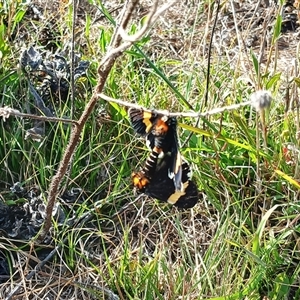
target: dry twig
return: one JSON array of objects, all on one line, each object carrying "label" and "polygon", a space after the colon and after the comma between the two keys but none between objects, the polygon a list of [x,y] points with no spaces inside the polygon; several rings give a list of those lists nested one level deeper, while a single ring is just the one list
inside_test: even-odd
[{"label": "dry twig", "polygon": [[200,113],[196,112],[173,112],[173,113],[166,110],[159,110],[146,108],[136,104],[127,102],[123,100],[119,99],[115,99],[105,95],[101,93],[97,96],[100,98],[109,102],[113,102],[119,104],[123,106],[134,108],[141,109],[145,111],[163,115],[170,117],[189,117],[191,118],[206,117],[210,115],[214,115],[220,113],[224,113],[222,112],[236,110],[242,107],[251,105],[256,107],[256,103],[253,102],[253,100],[247,101],[240,103],[213,109],[209,111]]},{"label": "dry twig", "polygon": [[4,121],[12,115],[13,116],[26,118],[38,120],[43,121],[54,122],[71,123],[75,125],[78,125],[78,121],[70,119],[61,118],[44,116],[40,116],[32,114],[23,113],[16,109],[11,108],[7,106],[3,107],[0,107],[0,117],[3,117]]}]

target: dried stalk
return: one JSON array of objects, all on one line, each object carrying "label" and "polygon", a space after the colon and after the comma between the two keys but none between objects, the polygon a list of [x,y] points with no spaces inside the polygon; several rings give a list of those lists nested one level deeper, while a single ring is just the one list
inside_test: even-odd
[{"label": "dried stalk", "polygon": [[71,123],[75,125],[78,125],[78,121],[75,120],[62,118],[45,116],[40,116],[32,114],[23,113],[16,109],[13,109],[7,106],[3,107],[0,107],[0,118],[1,116],[4,120],[11,116],[21,117],[38,120],[43,121],[54,122]]},{"label": "dried stalk", "polygon": [[101,93],[97,96],[100,98],[109,102],[113,102],[119,104],[123,106],[134,108],[141,109],[145,111],[163,115],[170,117],[188,117],[192,118],[205,117],[216,114],[225,112],[226,111],[230,111],[240,109],[241,107],[248,106],[253,105],[251,106],[256,106],[256,103],[251,100],[240,103],[213,109],[206,112],[198,113],[200,112],[170,112],[166,110],[163,110],[149,109],[133,103],[130,103],[120,99],[115,99],[105,95]]}]

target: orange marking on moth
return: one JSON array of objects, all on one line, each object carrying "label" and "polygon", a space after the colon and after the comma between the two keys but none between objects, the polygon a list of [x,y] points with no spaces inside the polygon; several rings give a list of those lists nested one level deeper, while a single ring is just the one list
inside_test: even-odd
[{"label": "orange marking on moth", "polygon": [[158,119],[155,125],[155,129],[154,130],[156,135],[162,135],[166,134],[169,128],[169,127],[166,123],[166,122],[161,119]]},{"label": "orange marking on moth", "polygon": [[137,172],[139,173],[132,173],[131,178],[132,176],[132,180],[134,187],[139,188],[137,189],[141,190],[149,183],[149,179],[141,172]]}]

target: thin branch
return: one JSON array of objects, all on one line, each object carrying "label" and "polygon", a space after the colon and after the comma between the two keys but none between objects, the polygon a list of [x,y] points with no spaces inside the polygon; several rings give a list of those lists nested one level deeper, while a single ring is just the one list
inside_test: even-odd
[{"label": "thin branch", "polygon": [[115,47],[115,45],[120,44],[120,41],[121,37],[119,33],[119,28],[122,27],[126,27],[130,19],[130,16],[128,19],[128,12],[132,11],[134,8],[136,4],[136,3],[130,0],[126,0],[124,4],[123,3],[123,8],[118,18],[119,18],[120,21],[118,22],[111,22],[116,26],[110,43],[107,49],[108,51],[106,52],[110,52],[111,49]]},{"label": "thin branch", "polygon": [[127,107],[141,109],[145,111],[163,115],[170,117],[188,117],[192,118],[205,117],[216,114],[239,109],[242,107],[247,106],[253,106],[254,104],[252,100],[247,101],[240,103],[213,109],[209,111],[200,113],[196,112],[173,112],[173,113],[166,110],[159,110],[146,108],[139,105],[133,103],[129,103],[125,101],[120,99],[116,99],[109,97],[104,94],[101,93],[96,96],[106,101],[116,103]]},{"label": "thin branch", "polygon": [[56,117],[40,116],[39,116],[32,114],[23,113],[16,109],[13,109],[7,106],[3,107],[0,107],[0,117],[3,117],[5,121],[9,116],[13,116],[26,118],[38,120],[42,121],[55,122],[69,123],[73,124],[78,125],[78,121],[70,119],[60,118]]},{"label": "thin branch", "polygon": [[[217,3],[216,11],[215,15],[209,43],[208,52],[207,67],[206,84],[205,91],[204,104],[204,108],[206,108],[208,104],[209,91],[210,83],[210,77],[212,49],[213,41],[216,28],[218,20],[218,16],[220,8],[220,1],[222,0],[218,0]],[[186,139],[183,144],[183,146],[187,144],[191,137],[193,133],[191,132]],[[196,126],[197,127],[199,123],[200,119],[200,116],[196,121],[195,127]],[[203,129],[205,130],[206,126],[205,122],[203,125]],[[204,139],[204,136],[201,138]]]},{"label": "thin branch", "polygon": [[71,116],[72,120],[74,118],[75,104],[75,49],[75,28],[77,12],[77,0],[73,0],[73,6],[72,23],[71,50],[71,57],[70,80],[70,84],[71,90],[70,88],[71,96]]},{"label": "thin branch", "polygon": [[135,34],[131,36],[127,35],[124,29],[126,28],[122,26],[121,26],[118,33],[119,33],[124,41],[134,42],[140,39],[151,26],[152,23],[153,25],[153,17],[155,14],[157,10],[158,4],[158,0],[155,0],[149,13],[146,18],[144,26]]},{"label": "thin branch", "polygon": [[[209,92],[210,77],[211,61],[213,41],[216,28],[218,20],[218,16],[220,8],[220,0],[218,0],[217,3],[216,13],[214,19],[211,35],[209,43],[208,51],[207,70],[206,83],[205,92],[204,107],[207,107]],[[197,123],[199,121],[198,119]]]},{"label": "thin branch", "polygon": [[122,52],[129,48],[132,44],[141,39],[144,34],[151,28],[158,18],[160,16],[172,5],[178,1],[179,0],[174,0],[164,5],[159,9],[157,11],[158,1],[159,0],[156,0],[153,5],[152,9],[151,9],[149,14],[146,19],[146,21],[143,27],[135,34],[131,36],[128,35],[123,28],[125,26],[117,26],[118,29],[117,34],[126,42],[122,43],[118,48],[113,49],[103,58],[101,63],[104,63],[107,59],[108,56],[115,55],[120,52]]},{"label": "thin branch", "polygon": [[123,10],[121,14],[121,19],[120,24],[116,24],[116,27],[110,43],[107,49],[107,53],[102,59],[100,63],[100,66],[105,64],[108,59],[110,59],[114,60],[119,54],[123,52],[130,47],[133,43],[131,42],[126,42],[122,44],[122,47],[120,47],[122,41],[122,37],[119,33],[119,29],[123,27],[124,28],[126,28],[130,20],[132,14],[135,7],[138,3],[138,0],[132,0],[134,1],[127,0],[124,6]]}]

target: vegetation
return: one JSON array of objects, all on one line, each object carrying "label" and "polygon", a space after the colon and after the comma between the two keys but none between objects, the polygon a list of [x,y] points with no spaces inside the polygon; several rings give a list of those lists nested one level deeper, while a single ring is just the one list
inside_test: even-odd
[{"label": "vegetation", "polygon": [[[84,126],[72,159],[58,189],[51,229],[42,241],[37,240],[45,215],[51,182],[58,169],[72,133],[72,122],[79,119],[99,80],[98,65],[107,53],[124,5],[123,1],[79,1],[74,19],[73,6],[63,1],[35,1],[7,0],[0,4],[0,78],[1,108],[6,106],[28,114],[50,118],[36,104],[31,85],[40,93],[44,78],[40,71],[28,76],[30,70],[22,67],[21,56],[33,46],[44,61],[53,61],[63,55],[72,71],[72,52],[76,61],[89,61],[89,68],[73,84],[69,77],[67,97],[50,93],[45,104],[52,109],[53,116],[70,122],[38,122],[30,117],[2,116],[0,134],[0,232],[0,296],[4,299],[299,299],[299,228],[299,134],[300,130],[298,92],[299,85],[297,44],[293,35],[296,28],[291,28],[280,12],[287,8],[299,9],[297,1],[280,1],[267,7],[244,0],[245,15],[240,14],[238,4],[233,1],[225,1],[219,5],[214,1],[196,1],[186,4],[181,1],[171,6],[146,33],[116,60],[109,73],[102,92],[111,98],[123,100],[123,105],[100,98]],[[214,109],[219,111],[201,118],[181,117],[179,131],[183,154],[193,168],[194,178],[201,192],[201,200],[192,210],[182,211],[144,196],[133,195],[130,179],[131,172],[142,166],[148,154],[146,147],[133,132],[126,115],[128,103],[174,112],[204,113]],[[133,10],[127,33],[134,36],[147,22],[147,16],[152,4],[141,0]],[[274,99],[269,109],[256,109],[246,103],[257,90],[268,90]],[[69,45],[75,28],[74,49]],[[234,104],[240,104],[236,110],[227,109]]]}]

